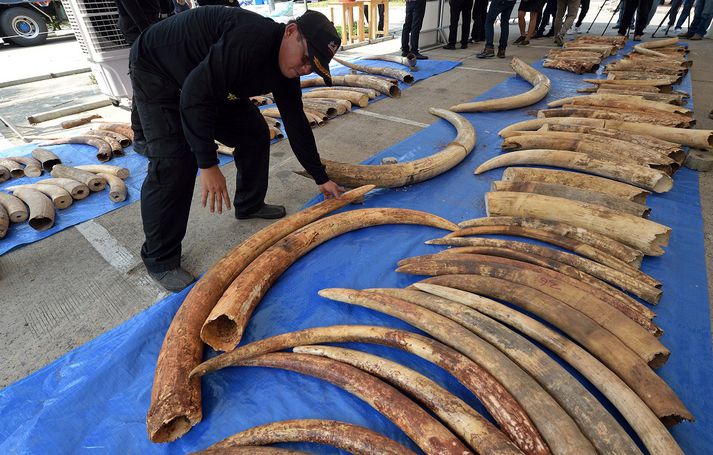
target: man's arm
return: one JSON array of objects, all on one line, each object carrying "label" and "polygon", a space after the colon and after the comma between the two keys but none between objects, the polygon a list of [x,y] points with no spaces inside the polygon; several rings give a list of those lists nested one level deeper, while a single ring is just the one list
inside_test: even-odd
[{"label": "man's arm", "polygon": [[[160,5],[158,0],[144,0],[140,1],[136,0],[116,0],[121,4],[128,15],[142,32],[158,19],[158,15],[160,11]],[[148,17],[145,9],[142,5],[141,3],[150,4],[155,7],[150,9],[150,11],[156,11],[156,17],[152,18]]]}]

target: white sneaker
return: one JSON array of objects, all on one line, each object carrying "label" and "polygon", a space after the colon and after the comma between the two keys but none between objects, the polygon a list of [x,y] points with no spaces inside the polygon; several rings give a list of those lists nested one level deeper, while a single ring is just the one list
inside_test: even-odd
[{"label": "white sneaker", "polygon": [[674,30],[674,34],[676,35],[684,33],[682,32],[682,28],[678,27],[677,26]]},{"label": "white sneaker", "polygon": [[575,32],[574,28],[569,28],[571,29],[567,30],[566,35],[573,35]]},{"label": "white sneaker", "polygon": [[574,32],[577,34],[579,34],[583,33],[581,29],[581,27],[575,26],[574,28]]}]

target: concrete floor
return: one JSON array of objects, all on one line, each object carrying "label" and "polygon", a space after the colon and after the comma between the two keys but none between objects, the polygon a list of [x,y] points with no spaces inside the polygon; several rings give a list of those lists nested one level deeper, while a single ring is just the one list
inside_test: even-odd
[{"label": "concrete floor", "polygon": [[[0,387],[10,384],[146,309],[166,294],[148,278],[138,255],[143,238],[138,204],[132,204],[0,257],[0,322]],[[474,56],[481,46],[465,50],[447,51],[440,48],[425,52],[433,59],[463,60],[462,67],[418,83],[404,92],[400,99],[384,99],[368,107],[366,111],[429,124],[436,119],[425,111],[427,106],[444,107],[476,97],[511,75],[507,59],[478,60]],[[327,158],[348,162],[358,162],[418,131],[419,127],[357,114],[350,114],[333,120],[314,131],[321,154]],[[266,221],[236,221],[231,212],[216,216],[200,208],[197,190],[187,235],[183,243],[185,268],[196,275],[204,272],[234,245],[266,225]],[[60,103],[58,96],[70,99],[92,94],[97,88],[87,83],[85,74],[52,81],[0,89],[0,114],[22,119],[22,112],[43,110],[42,106]],[[285,204],[289,214],[297,211],[317,192],[314,183],[290,172],[299,167],[286,140],[272,146],[272,163],[268,202]],[[713,128],[713,121],[706,116],[713,106],[713,49],[709,40],[690,42],[694,98],[698,128]],[[708,270],[710,277],[713,233],[713,174],[700,174]],[[526,48],[510,47],[508,53],[529,62],[541,59],[552,45],[550,40],[538,40]],[[398,39],[354,50],[347,54],[394,52],[399,48]],[[128,121],[128,113],[115,107],[101,110],[105,117]],[[230,163],[223,170],[232,188],[236,171]],[[48,122],[36,131],[51,131],[56,123]],[[511,27],[511,38],[516,36],[516,27]],[[0,133],[9,137],[7,129],[0,129]]]}]

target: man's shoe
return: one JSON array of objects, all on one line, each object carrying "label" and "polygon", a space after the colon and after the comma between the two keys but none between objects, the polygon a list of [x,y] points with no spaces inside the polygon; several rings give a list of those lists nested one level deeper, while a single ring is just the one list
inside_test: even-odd
[{"label": "man's shoe", "polygon": [[505,48],[500,48],[499,46],[497,53],[497,57],[500,58],[505,58]]},{"label": "man's shoe", "polygon": [[641,41],[642,37],[642,35],[634,35],[633,40],[634,41]]},{"label": "man's shoe", "polygon": [[711,119],[713,119],[713,109],[710,113],[709,111],[708,117]]},{"label": "man's shoe", "polygon": [[477,54],[476,53],[476,57],[481,59],[486,58],[491,58],[495,56],[495,53],[493,48],[486,47],[483,51]]},{"label": "man's shoe", "polygon": [[417,60],[425,60],[429,59],[429,57],[424,55],[419,52],[413,52],[413,53]]},{"label": "man's shoe", "polygon": [[574,29],[573,29],[576,34],[580,34],[583,33],[581,29],[581,26],[575,26]]},{"label": "man's shoe", "polygon": [[526,36],[522,35],[513,41],[513,44],[518,44],[525,40],[526,40]]},{"label": "man's shoe", "polygon": [[448,43],[441,48],[449,50],[453,50],[455,49],[455,45],[450,43]]},{"label": "man's shoe", "polygon": [[703,36],[697,33],[693,35],[688,39],[693,40],[702,40],[703,38]]},{"label": "man's shoe", "polygon": [[466,49],[468,48],[468,44],[466,43],[462,43],[460,47],[460,49]]},{"label": "man's shoe", "polygon": [[410,52],[404,51],[402,51],[401,54],[402,57],[407,57],[409,53]]},{"label": "man's shoe", "polygon": [[566,35],[571,35],[575,34],[575,32],[573,28],[569,28],[571,29],[567,30]]},{"label": "man's shoe", "polygon": [[533,37],[531,38],[534,39],[539,39],[544,37],[544,35],[543,31],[537,31]]},{"label": "man's shoe", "polygon": [[520,46],[528,46],[530,43],[531,42],[527,39],[525,39],[518,44]]},{"label": "man's shoe", "polygon": [[678,35],[682,33],[682,28],[678,27],[677,26],[674,30],[674,34]]},{"label": "man's shoe", "polygon": [[694,34],[695,33],[685,32],[687,33],[682,33],[677,35],[677,37],[687,39],[691,38]]},{"label": "man's shoe", "polygon": [[247,214],[243,214],[239,215],[236,212],[236,219],[251,219],[255,218],[268,219],[277,219],[282,218],[286,215],[286,211],[284,207],[277,205],[263,204],[261,208]]},{"label": "man's shoe", "polygon": [[554,31],[552,27],[548,33],[543,36],[545,37],[554,37]]},{"label": "man's shoe", "polygon": [[177,268],[163,272],[154,272],[148,271],[149,276],[165,289],[171,292],[179,292],[192,283],[195,279],[192,275],[179,267]]},{"label": "man's shoe", "polygon": [[559,35],[554,38],[554,43],[558,46],[563,46],[564,42],[563,36]]}]

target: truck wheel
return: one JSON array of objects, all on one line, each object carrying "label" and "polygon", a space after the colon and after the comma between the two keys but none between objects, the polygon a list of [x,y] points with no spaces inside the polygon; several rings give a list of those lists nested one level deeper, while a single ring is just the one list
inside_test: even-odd
[{"label": "truck wheel", "polygon": [[0,15],[0,30],[3,36],[8,36],[7,40],[20,46],[30,46],[42,44],[47,40],[47,25],[42,15],[28,8],[20,7],[14,7],[7,10]]}]

